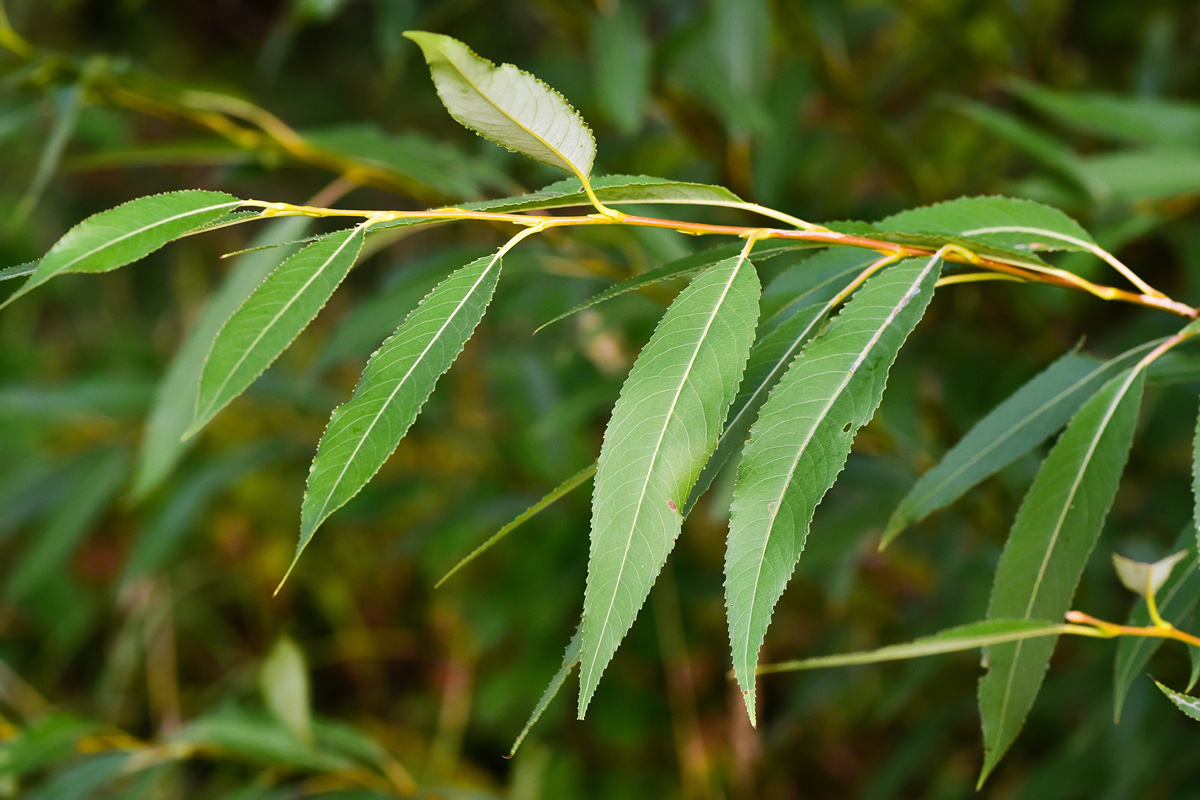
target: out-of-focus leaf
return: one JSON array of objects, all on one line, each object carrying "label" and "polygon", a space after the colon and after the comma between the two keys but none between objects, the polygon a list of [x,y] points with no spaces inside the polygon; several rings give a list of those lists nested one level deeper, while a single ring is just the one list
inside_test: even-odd
[{"label": "out-of-focus leaf", "polygon": [[811,669],[859,665],[915,658],[974,649],[987,646],[1064,633],[1064,625],[1038,620],[1007,620],[993,619],[958,626],[903,644],[887,646],[871,651],[808,658],[758,666],[758,675]]},{"label": "out-of-focus leaf", "polygon": [[629,135],[639,128],[649,99],[653,50],[636,6],[628,3],[603,10],[592,22],[593,71],[596,98],[600,107],[622,133]]},{"label": "out-of-focus leaf", "polygon": [[109,271],[141,259],[168,243],[219,219],[242,202],[229,195],[218,192],[187,190],[139,198],[87,218],[72,228],[46,253],[29,279],[0,306],[4,306],[57,275],[83,272],[96,273]]},{"label": "out-of-focus leaf", "polygon": [[98,796],[97,791],[124,775],[131,764],[132,755],[127,753],[104,753],[85,758],[55,772],[36,788],[21,795],[26,800],[82,800]]},{"label": "out-of-focus leaf", "polygon": [[1179,710],[1189,717],[1200,722],[1200,699],[1168,688],[1156,680],[1153,682],[1171,701]]},{"label": "out-of-focus leaf", "polygon": [[63,154],[71,138],[75,134],[87,89],[82,83],[62,89],[55,98],[55,119],[49,134],[45,139],[33,178],[9,218],[9,228],[13,229],[23,224],[34,210],[59,168]]},{"label": "out-of-focus leaf", "polygon": [[[1163,620],[1184,628],[1200,598],[1200,571],[1196,551],[1196,539],[1193,528],[1189,525],[1181,533],[1174,546],[1186,549],[1187,556],[1156,593],[1156,603]],[[1118,721],[1129,689],[1164,640],[1159,638],[1124,636],[1118,639],[1114,663],[1114,721]],[[1152,624],[1145,600],[1140,598],[1129,614],[1127,625],[1142,627]],[[1190,652],[1195,653],[1196,648],[1189,647]]]},{"label": "out-of-focus leaf", "polygon": [[200,377],[198,397],[177,399],[181,404],[195,400],[195,417],[183,436],[192,436],[226,405],[245,390],[294,340],[325,304],[354,264],[362,247],[365,228],[359,226],[313,243],[283,262],[250,296],[225,324],[216,336]]},{"label": "out-of-focus leaf", "polygon": [[[790,299],[759,327],[759,338],[751,348],[743,378],[715,449],[690,492],[682,514],[687,517],[698,500],[708,489],[728,460],[741,450],[751,426],[769,395],[805,343],[817,333],[833,308],[833,300],[864,267],[877,258],[877,254],[850,248],[835,248],[808,259],[792,271],[803,276],[806,285],[788,278]],[[762,336],[764,328],[770,331]]]},{"label": "out-of-focus leaf", "polygon": [[451,275],[432,291],[370,359],[352,398],[333,412],[312,464],[302,508],[301,533],[295,559],[299,557],[321,523],[354,496],[375,475],[412,424],[442,374],[449,368],[482,318],[499,278],[502,250],[468,264]]},{"label": "out-of-focus leaf", "polygon": [[[285,249],[282,255],[275,249],[251,250],[237,257],[221,286],[211,295],[183,343],[177,350],[157,388],[139,452],[130,494],[133,500],[139,501],[155,490],[170,473],[194,440],[184,440],[183,436],[195,414],[194,403],[181,402],[181,398],[195,398],[206,359],[219,330],[279,263],[279,259],[290,254],[291,249]],[[302,234],[310,222],[304,218],[287,218],[273,221],[254,240],[254,245],[263,246],[289,241]]]},{"label": "out-of-focus leaf", "polygon": [[582,627],[581,682],[578,710],[582,718],[599,679],[641,607],[678,536],[683,518],[680,512],[699,473],[716,444],[726,414],[744,369],[758,315],[759,282],[745,249],[742,254],[709,268],[692,282],[671,305],[633,367],[613,411],[602,445],[594,491],[591,545]]},{"label": "out-of-focus leaf", "polygon": [[1020,250],[1071,250],[1091,252],[1095,245],[1094,239],[1079,224],[1058,209],[1028,200],[1003,197],[972,197],[953,200],[901,212],[881,220],[876,226],[883,231],[925,234],[929,233],[954,234],[998,246]]},{"label": "out-of-focus leaf", "polygon": [[[1144,371],[1134,368],[1114,377],[1078,411],[1043,463],[1020,508],[996,572],[987,618],[1061,620],[1068,609],[1086,561],[1099,535],[1117,489],[1132,440],[1144,383]],[[979,701],[984,733],[985,759],[979,783],[987,777],[1016,737],[1038,693],[1056,640],[1049,639],[989,647],[986,652],[990,669],[980,680]]]},{"label": "out-of-focus leaf", "polygon": [[1154,200],[1200,194],[1200,149],[1192,150],[1157,148],[1153,149],[1113,152],[1092,156],[1084,160],[1084,167],[1088,174],[1109,187],[1114,198],[1121,201]]},{"label": "out-of-focus leaf", "polygon": [[311,745],[314,741],[311,717],[311,696],[308,669],[303,653],[297,644],[289,636],[279,638],[260,666],[258,677],[260,689],[267,707],[275,717],[303,743]]},{"label": "out-of-focus leaf", "polygon": [[1175,566],[1188,555],[1187,551],[1180,551],[1153,563],[1139,562],[1117,554],[1112,555],[1113,565],[1122,584],[1131,591],[1144,597],[1154,597],[1170,576]]},{"label": "out-of-focus leaf", "polygon": [[1101,93],[1055,91],[1020,80],[1008,82],[1007,89],[1042,112],[1078,129],[1136,144],[1192,146],[1200,147],[1200,105],[1148,96],[1124,96]]},{"label": "out-of-focus leaf", "polygon": [[1100,362],[1090,356],[1073,352],[1063,356],[998,405],[982,419],[932,468],[921,477],[890,517],[879,546],[884,548],[906,527],[951,504],[973,487],[1037,446],[1067,422],[1083,403],[1114,375],[1134,363],[1154,346],[1150,343],[1130,350],[1106,362]]},{"label": "out-of-focus leaf", "polygon": [[942,266],[941,254],[925,259],[913,259],[885,269],[862,287],[822,335],[810,341],[766,401],[752,429],[737,475],[726,555],[726,604],[734,668],[752,724],[756,721],[754,676],[760,648],[775,605],[801,555],[814,510],[843,467],[857,429],[868,422],[880,402],[889,370],[900,348],[925,311]]},{"label": "out-of-focus leaf", "polygon": [[585,122],[561,95],[538,79],[510,64],[499,66],[478,56],[462,43],[445,35],[420,31],[408,31],[404,35],[419,45],[429,67],[440,98],[454,119],[485,138],[548,165],[562,169],[584,180],[590,172],[595,155],[595,140]]},{"label": "out-of-focus leaf", "polygon": [[509,757],[514,756],[523,741],[562,687],[572,671],[580,662],[582,643],[582,622],[572,637],[565,651],[561,666],[539,700],[522,730],[515,740],[510,750]]},{"label": "out-of-focus leaf", "polygon": [[146,379],[114,376],[99,376],[52,388],[36,388],[29,386],[13,386],[0,388],[0,415],[27,419],[61,421],[81,417],[101,417],[122,418],[137,415],[143,411],[151,396],[152,386]]},{"label": "out-of-focus leaf", "polygon": [[41,587],[43,583],[65,569],[78,544],[88,532],[119,490],[128,468],[128,454],[123,449],[107,449],[94,452],[84,457],[76,468],[75,475],[47,522],[9,570],[5,596],[15,601],[24,599]]},{"label": "out-of-focus leaf", "polygon": [[199,718],[191,722],[170,739],[176,743],[218,750],[223,756],[271,767],[290,767],[318,772],[348,772],[356,767],[355,762],[343,755],[305,744],[290,730],[273,717],[232,707]]},{"label": "out-of-focus leaf", "polygon": [[6,740],[0,751],[0,779],[18,777],[67,760],[77,752],[77,741],[96,730],[100,726],[95,722],[61,712],[54,712],[39,717],[20,729],[13,738]]}]

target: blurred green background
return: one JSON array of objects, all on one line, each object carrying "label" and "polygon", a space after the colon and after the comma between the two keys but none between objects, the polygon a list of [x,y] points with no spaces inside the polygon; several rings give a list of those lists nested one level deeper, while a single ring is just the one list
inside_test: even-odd
[{"label": "blurred green background", "polygon": [[[279,596],[271,597],[295,547],[304,476],[330,411],[352,391],[366,358],[443,275],[503,242],[504,231],[480,224],[432,229],[381,243],[284,357],[187,447],[145,448],[147,420],[181,368],[190,332],[204,325],[232,281],[252,285],[283,256],[276,249],[221,255],[304,234],[296,224],[274,223],[195,235],[115,274],[56,280],[0,314],[0,798],[506,797],[511,798],[951,798],[971,796],[980,761],[974,654],[763,679],[759,730],[752,730],[731,681],[721,592],[725,502],[701,503],[582,723],[560,697],[512,761],[502,758],[556,668],[579,615],[586,567],[590,487],[572,493],[436,590],[437,578],[493,531],[594,458],[622,378],[677,286],[615,300],[533,336],[534,328],[610,283],[688,253],[704,244],[669,232],[610,230],[541,236],[511,256],[490,313],[400,448],[365,492],[327,522]],[[410,209],[533,190],[561,176],[461,130],[442,109],[408,28],[449,33],[491,60],[515,63],[563,92],[596,130],[598,173],[647,174],[717,184],[810,221],[866,219],[960,195],[1004,193],[1059,205],[1153,284],[1194,305],[1200,276],[1200,6],[1193,2],[1094,0],[708,0],[335,0],[167,2],[144,0],[9,0],[0,69],[0,267],[34,260],[80,218],[142,195],[182,188],[216,188],[244,198]],[[844,475],[818,511],[808,548],[767,638],[763,661],[882,646],[983,617],[996,558],[1037,459],[1022,461],[877,555],[878,532],[907,487],[993,405],[1077,342],[1102,357],[1179,326],[1173,318],[1054,289],[991,283],[945,287],[899,359],[877,418],[861,433]],[[1112,643],[1063,640],[1024,734],[981,794],[1006,798],[1195,797],[1194,726],[1140,679],[1117,725],[1112,724]],[[1159,558],[1191,518],[1190,467],[1197,373],[1183,369],[1150,389],[1129,471],[1075,607],[1120,620],[1131,603],[1107,567],[1108,552]],[[1186,685],[1186,654],[1169,646],[1151,664],[1160,681]],[[1110,283],[1099,262],[1071,256],[1058,264]]]}]

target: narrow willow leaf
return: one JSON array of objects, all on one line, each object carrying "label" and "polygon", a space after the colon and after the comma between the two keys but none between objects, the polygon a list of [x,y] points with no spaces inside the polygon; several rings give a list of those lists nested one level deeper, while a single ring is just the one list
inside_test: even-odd
[{"label": "narrow willow leaf", "polygon": [[923,314],[940,273],[942,258],[938,254],[928,259],[907,261],[884,270],[864,284],[823,335],[809,342],[767,400],[755,422],[738,471],[726,555],[726,605],[734,668],[752,724],[755,720],[754,676],[760,648],[774,607],[800,557],[815,508],[843,467],[857,430],[871,418],[882,396],[888,372],[901,346]]},{"label": "narrow willow leaf", "polygon": [[301,534],[295,557],[296,561],[322,522],[361,490],[390,456],[419,413],[441,375],[448,370],[479,323],[491,299],[501,268],[500,251],[463,266],[438,285],[370,359],[352,398],[333,412],[311,467],[302,507]]},{"label": "narrow willow leaf", "polygon": [[566,480],[499,530],[473,551],[461,560],[436,583],[434,588],[438,588],[447,580],[518,527],[591,478],[596,473],[597,463],[593,462]]},{"label": "narrow willow leaf", "polygon": [[623,387],[604,437],[595,484],[590,556],[584,605],[579,714],[583,715],[603,671],[634,620],[678,536],[682,522],[681,509],[696,478],[716,444],[722,424],[744,369],[758,313],[759,282],[752,265],[744,252],[703,272],[672,304],[638,358]]},{"label": "narrow willow leaf", "polygon": [[[282,256],[272,250],[254,249],[235,258],[219,289],[211,294],[183,342],[177,349],[157,387],[138,454],[130,495],[135,502],[146,498],[167,478],[191,445],[182,439],[195,414],[193,399],[197,396],[206,358],[221,327],[245,301],[278,263],[279,259],[294,252],[289,250]],[[285,243],[301,234],[310,223],[305,217],[273,219],[253,241],[257,246]]]},{"label": "narrow willow leaf", "polygon": [[582,644],[582,622],[572,637],[565,651],[561,667],[553,677],[549,685],[537,703],[526,724],[512,745],[508,757],[512,758],[532,728],[536,723],[562,687],[569,675],[580,662],[580,655]]},{"label": "narrow willow leaf", "polygon": [[910,643],[887,646],[871,651],[816,657],[759,666],[756,672],[760,675],[811,669],[860,665],[915,658],[974,649],[986,646],[1064,633],[1066,626],[1038,620],[997,620],[975,622],[947,629],[930,636],[919,638]]},{"label": "narrow willow leaf", "polygon": [[264,281],[226,323],[216,336],[200,379],[194,420],[183,436],[190,437],[199,430],[228,403],[243,392],[292,342],[313,319],[345,277],[355,262],[363,244],[364,228],[359,226],[313,243],[286,260]]},{"label": "narrow willow leaf", "polygon": [[930,233],[957,234],[997,246],[1018,249],[1091,251],[1095,244],[1091,236],[1076,222],[1058,209],[1031,201],[1004,197],[973,197],[954,200],[901,212],[877,223],[878,230],[922,234]]},{"label": "narrow willow leaf", "polygon": [[1193,149],[1171,148],[1148,148],[1099,154],[1083,160],[1084,169],[1096,180],[1108,187],[1114,200],[1128,202],[1163,199],[1179,196],[1192,196],[1200,193],[1200,151]]},{"label": "narrow willow leaf", "polygon": [[1107,362],[1100,362],[1086,354],[1068,353],[1049,366],[988,413],[932,468],[921,477],[893,513],[882,536],[880,548],[886,547],[904,528],[951,504],[976,485],[1036,447],[1066,423],[1079,407],[1114,375],[1134,363],[1152,347],[1151,343],[1130,350]]},{"label": "narrow willow leaf", "polygon": [[595,153],[595,142],[590,129],[562,95],[535,77],[510,64],[499,66],[478,56],[462,43],[445,35],[419,31],[408,31],[404,35],[419,45],[429,67],[440,98],[454,119],[472,131],[511,150],[585,179],[590,173]]},{"label": "narrow willow leaf", "polygon": [[[1200,564],[1197,557],[1195,533],[1189,524],[1181,533],[1174,546],[1187,551],[1187,555],[1157,592],[1156,602],[1162,619],[1185,629],[1200,596]],[[1163,638],[1124,636],[1117,640],[1114,670],[1114,722],[1118,722],[1128,692],[1134,681],[1142,672],[1149,660],[1164,642]],[[1145,600],[1139,599],[1130,613],[1127,625],[1142,627],[1152,624]],[[1194,653],[1196,648],[1188,648]]]},{"label": "narrow willow leaf", "polygon": [[1195,720],[1200,721],[1200,698],[1193,697],[1168,688],[1156,680],[1153,681],[1156,685],[1171,701],[1177,708],[1187,716]]},{"label": "narrow willow leaf", "polygon": [[793,288],[798,290],[787,304],[777,310],[770,321],[766,320],[759,326],[760,334],[772,320],[777,324],[752,345],[743,379],[729,412],[717,445],[693,487],[683,511],[685,519],[699,499],[708,489],[728,460],[741,450],[751,425],[768,396],[806,342],[816,334],[835,306],[834,299],[864,267],[877,258],[877,254],[850,248],[836,248],[824,252],[798,265],[797,270],[811,281],[804,288],[791,281]]},{"label": "narrow willow leaf", "polygon": [[1198,417],[1197,424],[1193,439],[1192,472],[1193,496],[1193,522],[1198,546],[1200,546],[1200,417]]},{"label": "narrow willow leaf", "polygon": [[645,12],[629,4],[608,8],[593,18],[592,27],[593,76],[594,90],[597,104],[626,137],[635,133],[641,125],[650,96],[654,49],[647,33],[643,16]]},{"label": "narrow willow leaf", "polygon": [[218,192],[189,190],[142,197],[87,218],[72,228],[47,252],[25,284],[1,304],[1,308],[59,274],[106,272],[139,260],[168,243],[219,219],[242,202],[229,195]]},{"label": "narrow willow leaf", "polygon": [[[1066,613],[1088,557],[1100,533],[1117,488],[1131,444],[1144,384],[1144,370],[1134,368],[1113,378],[1078,411],[1041,466],[1021,506],[996,571],[987,618],[1061,620]],[[979,783],[984,781],[1016,737],[1039,690],[1056,640],[1052,639],[990,647],[986,652],[990,669],[980,680],[979,700],[984,736],[985,759]]]}]

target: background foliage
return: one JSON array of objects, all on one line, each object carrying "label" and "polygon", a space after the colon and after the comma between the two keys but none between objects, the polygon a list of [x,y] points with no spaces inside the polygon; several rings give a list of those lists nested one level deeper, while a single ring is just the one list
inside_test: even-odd
[{"label": "background foliage", "polygon": [[[963,656],[763,679],[757,733],[749,727],[728,670],[720,579],[725,519],[701,506],[581,724],[560,699],[511,763],[501,758],[557,663],[575,622],[587,563],[588,491],[573,492],[438,590],[432,584],[477,542],[592,459],[622,378],[673,291],[629,295],[534,336],[531,331],[599,288],[688,252],[684,236],[606,231],[547,237],[513,254],[489,315],[381,476],[328,522],[280,596],[270,596],[293,551],[303,477],[329,411],[352,390],[366,356],[438,279],[502,241],[485,226],[454,226],[398,239],[366,261],[281,361],[214,421],[159,485],[137,473],[137,453],[156,388],[231,262],[218,256],[250,245],[241,229],[189,239],[105,279],[74,277],[53,282],[0,314],[0,735],[0,794],[147,797],[288,797],[338,792],[530,797],[956,797],[971,794],[979,759],[974,658]],[[811,220],[869,219],[955,195],[1003,192],[1059,205],[1154,284],[1187,300],[1200,277],[1200,106],[1167,119],[1106,112],[1105,97],[1195,99],[1200,78],[1200,11],[1190,3],[1048,2],[471,2],[114,3],[10,1],[7,15],[24,39],[61,55],[4,53],[0,104],[0,264],[31,261],[81,217],[140,195],[191,186],[301,203],[317,195],[355,207],[404,208],[538,188],[559,175],[475,138],[446,116],[403,29],[439,30],[536,74],[570,98],[598,132],[599,173],[644,173],[727,185],[745,197]],[[1037,460],[1023,460],[877,556],[878,536],[903,492],[986,410],[1080,340],[1105,357],[1177,324],[1164,316],[1049,288],[971,283],[942,291],[899,359],[877,417],[860,435],[845,474],[816,514],[814,538],[769,632],[763,661],[881,646],[982,617],[1000,547]],[[998,797],[1183,796],[1195,776],[1187,723],[1146,680],[1135,683],[1118,725],[1111,724],[1112,647],[1100,642],[1063,640],[1028,726],[984,792]],[[1150,385],[1144,419],[1101,549],[1151,559],[1165,553],[1191,515],[1187,480],[1195,399]],[[1101,557],[1089,566],[1076,605],[1105,618],[1123,618],[1130,601]],[[1167,686],[1186,685],[1187,659],[1168,646],[1151,665]],[[308,676],[313,718],[295,713]],[[252,108],[263,108],[303,136],[299,141]]]}]

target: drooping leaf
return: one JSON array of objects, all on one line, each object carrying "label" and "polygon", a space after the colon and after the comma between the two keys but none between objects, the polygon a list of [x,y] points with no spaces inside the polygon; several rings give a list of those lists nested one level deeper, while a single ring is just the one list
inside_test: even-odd
[{"label": "drooping leaf", "polygon": [[879,230],[923,234],[931,233],[960,235],[996,246],[1021,250],[1075,250],[1088,252],[1096,245],[1091,236],[1076,222],[1058,209],[1031,201],[1004,197],[971,197],[958,199],[901,212],[876,223]]},{"label": "drooping leaf", "polygon": [[597,103],[623,134],[630,135],[640,127],[649,98],[653,59],[653,49],[642,19],[643,12],[631,4],[621,4],[607,9],[596,17],[592,25],[593,76]]},{"label": "drooping leaf", "polygon": [[[200,378],[208,354],[221,327],[264,280],[281,258],[291,254],[292,250],[285,250],[283,255],[271,249],[255,249],[237,257],[221,285],[209,298],[184,340],[173,356],[157,388],[137,458],[130,494],[134,501],[139,501],[155,490],[170,473],[191,444],[182,438],[196,413],[192,399],[198,395]],[[252,241],[260,246],[290,241],[303,232],[310,222],[305,217],[275,219]]]},{"label": "drooping leaf", "polygon": [[[1144,370],[1134,368],[1114,377],[1078,411],[1043,463],[1020,508],[996,572],[987,618],[1061,620],[1068,609],[1083,569],[1103,526],[1130,448],[1144,384]],[[1016,737],[1039,690],[1056,640],[1049,639],[988,647],[989,671],[980,679],[979,700],[984,736],[985,760],[979,782],[984,781]]]},{"label": "drooping leaf", "polygon": [[1156,343],[1151,343],[1130,350],[1106,362],[1100,362],[1086,354],[1068,353],[1049,366],[988,413],[933,467],[920,478],[893,513],[882,536],[880,547],[885,547],[906,527],[951,504],[976,485],[1036,447],[1066,423],[1082,404],[1114,375],[1137,361]]},{"label": "drooping leaf", "polygon": [[591,478],[596,473],[597,463],[593,462],[566,480],[504,526],[451,568],[435,585],[435,589],[472,561],[485,552],[518,527]]},{"label": "drooping leaf", "polygon": [[[1163,619],[1179,627],[1185,627],[1200,599],[1200,566],[1196,551],[1196,538],[1193,528],[1190,524],[1182,531],[1175,544],[1179,549],[1186,549],[1187,555],[1157,592],[1156,601],[1159,612]],[[1118,721],[1129,689],[1145,667],[1149,660],[1164,642],[1163,638],[1124,636],[1117,640],[1114,668],[1114,721]],[[1142,627],[1151,624],[1150,616],[1144,599],[1139,599],[1130,613],[1127,621],[1128,625]],[[1188,648],[1194,652],[1197,648]]]},{"label": "drooping leaf", "polygon": [[821,336],[809,342],[766,401],[751,431],[738,472],[726,553],[726,604],[734,668],[752,724],[755,720],[754,676],[760,648],[774,607],[801,555],[814,510],[843,467],[857,430],[871,418],[880,401],[889,370],[900,347],[925,311],[943,263],[939,254],[927,259],[911,260],[892,266],[867,281]]},{"label": "drooping leaf", "polygon": [[1170,689],[1159,682],[1155,680],[1156,685],[1171,701],[1177,708],[1187,716],[1195,720],[1200,721],[1200,698],[1195,697]]},{"label": "drooping leaf", "polygon": [[289,636],[279,638],[259,667],[259,687],[266,705],[276,719],[295,735],[298,740],[311,745],[314,740],[311,716],[311,695],[307,663],[300,648]]},{"label": "drooping leaf", "polygon": [[680,511],[699,472],[715,446],[746,362],[758,313],[759,282],[745,251],[699,275],[674,301],[640,355],[624,385],[604,437],[595,484],[590,555],[582,628],[581,682],[579,712],[582,717],[604,669],[635,618],[679,534],[682,518]]},{"label": "drooping leaf", "polygon": [[0,306],[2,308],[39,285],[60,274],[106,272],[139,260],[170,242],[218,220],[242,202],[226,193],[189,190],[142,197],[89,217],[72,228],[41,259],[30,278]]},{"label": "drooping leaf", "polygon": [[548,165],[562,169],[584,179],[589,175],[595,155],[595,141],[589,128],[562,95],[535,77],[510,64],[499,66],[478,56],[462,43],[445,35],[420,31],[408,31],[404,35],[419,45],[429,67],[440,98],[456,121],[487,139]]},{"label": "drooping leaf", "polygon": [[776,310],[771,320],[764,319],[759,326],[760,337],[752,347],[738,393],[730,409],[717,445],[693,487],[683,511],[685,519],[698,500],[708,489],[728,460],[741,450],[753,422],[769,394],[807,341],[816,334],[833,309],[833,301],[855,275],[877,258],[877,254],[852,248],[836,248],[821,253],[801,263],[794,271],[806,278],[806,285],[793,280],[788,281],[792,293],[789,301]]},{"label": "drooping leaf", "polygon": [[215,338],[200,378],[194,418],[184,436],[189,437],[199,430],[228,403],[243,392],[294,340],[325,304],[354,264],[363,244],[364,228],[359,226],[313,243],[287,259],[259,286],[225,324]]},{"label": "drooping leaf", "polygon": [[452,364],[481,319],[492,296],[502,266],[499,252],[465,265],[438,285],[370,359],[352,398],[333,412],[312,464],[302,508],[301,533],[295,559],[299,557],[321,523],[354,496],[371,479],[395,449],[435,387],[436,381]]},{"label": "drooping leaf", "polygon": [[510,749],[509,758],[513,757],[523,741],[562,687],[569,675],[580,662],[580,655],[582,644],[582,622],[572,637],[566,649],[560,668],[553,678],[536,705],[527,722]]},{"label": "drooping leaf", "polygon": [[919,638],[909,643],[885,646],[876,650],[810,658],[762,665],[757,668],[758,675],[822,668],[850,666],[908,659],[981,648],[986,646],[1063,633],[1064,625],[1038,620],[1001,620],[997,619],[971,623],[947,629],[926,637]]}]

